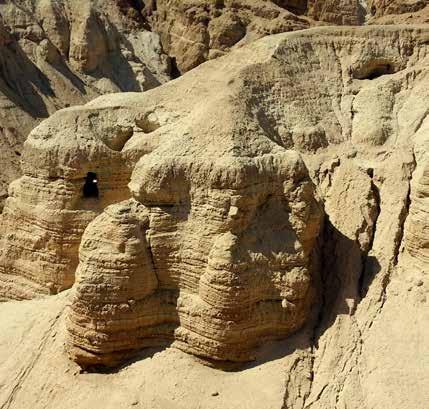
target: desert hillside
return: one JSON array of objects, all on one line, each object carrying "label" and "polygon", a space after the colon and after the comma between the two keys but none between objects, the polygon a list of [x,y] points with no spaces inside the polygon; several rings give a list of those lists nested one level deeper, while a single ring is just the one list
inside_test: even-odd
[{"label": "desert hillside", "polygon": [[78,1],[4,1],[0,6],[3,23],[3,93],[5,125],[2,178],[8,189],[0,219],[0,409],[137,408],[163,409],[196,408],[361,409],[402,408],[425,409],[429,400],[428,298],[429,240],[429,2],[416,0],[250,1]]},{"label": "desert hillside", "polygon": [[123,91],[146,91],[180,75],[206,61],[224,55],[232,49],[242,46],[267,35],[305,29],[315,25],[424,24],[429,22],[429,6],[426,0],[396,0],[392,1],[372,0],[233,0],[185,0],[5,0],[0,3],[0,64],[2,76],[0,83],[0,162],[2,166],[0,173],[0,209],[4,205],[8,184],[20,175],[20,157],[23,143],[31,130],[42,120],[61,108],[85,103],[102,94]]}]

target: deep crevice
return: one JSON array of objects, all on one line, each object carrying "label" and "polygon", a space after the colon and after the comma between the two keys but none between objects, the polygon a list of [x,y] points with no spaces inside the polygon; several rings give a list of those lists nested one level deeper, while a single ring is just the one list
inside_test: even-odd
[{"label": "deep crevice", "polygon": [[374,170],[370,167],[367,172],[371,179],[371,191],[373,196],[375,200],[376,212],[376,216],[373,222],[373,226],[367,250],[362,254],[362,270],[358,280],[358,293],[361,300],[365,297],[367,284],[368,272],[369,270],[373,270],[375,267],[372,262],[372,258],[368,256],[373,247],[374,242],[377,231],[377,224],[381,211],[381,200],[379,188],[375,184],[373,179],[374,177]]},{"label": "deep crevice", "polygon": [[[394,248],[393,266],[396,266],[398,264],[398,260],[405,232],[405,223],[410,210],[411,202],[411,187],[412,175],[408,182],[408,189],[407,194],[404,205],[402,209],[399,217],[400,221],[399,232],[397,237],[395,249]],[[416,167],[416,162],[414,154],[413,157],[413,173]]]},{"label": "deep crevice", "polygon": [[178,67],[176,57],[170,57],[170,75],[172,79],[176,79],[180,77],[181,75],[181,73]]}]

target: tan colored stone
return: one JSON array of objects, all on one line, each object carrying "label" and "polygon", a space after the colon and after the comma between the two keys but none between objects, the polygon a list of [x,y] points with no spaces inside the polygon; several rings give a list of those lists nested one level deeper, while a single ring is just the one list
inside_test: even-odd
[{"label": "tan colored stone", "polygon": [[170,79],[168,57],[163,53],[158,36],[122,14],[115,0],[105,2],[80,0],[66,1],[50,0],[13,2],[8,0],[0,5],[2,20],[0,28],[0,66],[3,74],[0,83],[0,162],[2,166],[0,173],[0,209],[7,195],[7,185],[22,174],[19,165],[23,142],[31,131],[40,121],[61,108],[84,103],[101,94],[122,91],[143,91],[154,87]]},{"label": "tan colored stone", "polygon": [[[4,213],[1,244],[3,297],[32,297],[50,289],[51,277],[59,277],[60,290],[73,281],[72,272],[57,266],[77,263],[77,244],[81,241],[78,281],[70,296],[66,293],[41,302],[6,303],[3,314],[4,342],[0,343],[2,384],[0,396],[5,407],[58,407],[60,402],[65,407],[143,405],[151,407],[282,407],[278,394],[282,394],[284,408],[426,408],[428,369],[427,357],[427,241],[428,41],[428,26],[371,26],[360,28],[321,28],[269,37],[202,65],[179,79],[149,92],[106,95],[84,106],[60,112],[34,130],[23,151],[23,178],[13,184]],[[117,373],[90,375],[63,375],[73,364],[67,364],[61,351],[65,341],[73,358],[83,366],[116,364],[146,346],[166,343],[206,358],[243,360],[260,357],[255,363],[229,373],[213,372],[170,348],[158,353],[149,350]],[[96,166],[101,196],[86,205],[81,196],[85,175]],[[257,339],[264,342],[270,337],[287,336],[278,349],[267,343],[268,355],[256,352]],[[257,298],[265,305],[273,294],[275,302],[263,318],[238,307],[244,304],[259,314]],[[323,200],[325,223],[314,243],[320,215],[315,197]],[[313,288],[315,301],[312,311],[302,295],[307,289]],[[68,332],[58,325],[50,309],[67,321]],[[285,279],[279,282],[268,278],[279,268]],[[73,247],[64,245],[64,236],[72,230]],[[234,330],[246,322],[245,337],[240,338]],[[46,223],[31,234],[45,211]],[[14,310],[18,316],[17,329],[9,322]],[[297,256],[298,272],[287,264]],[[61,274],[66,270],[69,282],[64,287]],[[60,395],[56,390],[62,381],[66,386]],[[58,340],[51,340],[52,331],[58,329]],[[59,309],[68,302],[70,306],[63,315]],[[69,209],[77,219],[66,219]],[[53,236],[46,247],[42,238]],[[48,264],[41,256],[52,255]],[[112,169],[119,177],[110,179]]]},{"label": "tan colored stone", "polygon": [[188,159],[178,156],[163,158],[155,153],[147,155],[139,163],[132,178],[131,187],[135,200],[112,206],[88,226],[82,240],[75,293],[68,325],[71,355],[82,366],[101,364],[111,366],[144,347],[162,344],[171,340],[182,350],[213,360],[230,361],[243,361],[251,359],[253,348],[270,338],[284,337],[299,328],[305,320],[312,300],[311,267],[311,253],[319,228],[321,214],[303,164],[294,152],[268,154],[251,160],[220,153],[224,146],[220,145],[212,161],[204,154],[205,144],[203,138],[193,141],[193,153]]}]

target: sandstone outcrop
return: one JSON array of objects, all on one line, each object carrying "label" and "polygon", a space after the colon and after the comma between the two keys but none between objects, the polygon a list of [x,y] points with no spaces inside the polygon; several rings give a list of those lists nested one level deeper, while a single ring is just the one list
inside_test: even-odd
[{"label": "sandstone outcrop", "polygon": [[413,0],[409,1],[403,0],[386,1],[382,0],[373,0],[367,2],[369,15],[369,24],[425,24],[429,23],[429,5],[427,1],[423,0]]},{"label": "sandstone outcrop", "polygon": [[[179,348],[210,359],[239,361],[249,359],[258,340],[286,335],[319,316],[307,345],[317,339],[326,352],[321,355],[304,354],[303,365],[328,365],[330,374],[337,374],[330,388],[325,386],[323,377],[306,383],[308,403],[318,395],[329,400],[343,380],[337,370],[346,366],[330,334],[340,331],[358,357],[354,342],[371,335],[374,318],[384,311],[388,289],[409,256],[415,258],[408,274],[419,278],[427,263],[426,195],[427,97],[427,30],[423,27],[369,27],[357,29],[324,28],[269,37],[196,69],[179,80],[143,94],[119,94],[99,98],[85,106],[59,111],[33,131],[23,150],[23,177],[13,184],[4,212],[0,255],[2,297],[27,298],[71,287],[78,262],[77,249],[84,233],[68,325],[70,354],[83,366],[115,363],[145,346],[173,341]],[[85,198],[84,189],[89,177],[97,179],[97,195]],[[324,202],[325,222],[316,248],[314,243],[320,224],[319,195]],[[318,307],[310,315],[311,293],[318,298]],[[237,334],[246,334],[246,342]]]},{"label": "sandstone outcrop", "polygon": [[[141,348],[172,341],[174,346],[209,359],[238,361],[252,358],[253,348],[267,336],[284,336],[305,323],[312,328],[301,352],[300,365],[289,371],[285,407],[299,407],[300,400],[310,407],[329,408],[331,399],[363,405],[367,393],[373,406],[377,395],[361,373],[376,355],[390,368],[393,362],[379,356],[379,336],[385,330],[376,317],[391,316],[406,299],[398,289],[398,274],[406,266],[415,289],[413,305],[418,308],[426,288],[422,274],[427,268],[426,229],[421,221],[425,216],[425,169],[427,78],[427,28],[371,28],[353,30],[328,28],[267,38],[195,70],[176,82],[144,95],[102,97],[83,110],[128,105],[147,112],[149,104],[160,105],[170,123],[150,128],[157,142],[136,164],[129,185],[133,199],[109,207],[87,227],[82,243],[76,284],[68,320],[68,346],[71,356],[83,366],[115,364]],[[286,219],[275,192],[286,192],[275,184],[287,180],[300,191],[308,182],[291,174],[274,157],[289,157],[285,163],[294,163],[288,149],[299,150],[323,200],[326,218],[318,249],[308,260],[318,223],[317,207],[309,206],[316,194],[307,186],[304,200],[290,193],[283,196],[292,211]],[[251,180],[269,201],[261,202],[249,191],[239,193],[234,206],[236,184]],[[281,228],[282,233],[294,232],[296,243],[289,247],[289,238],[277,236],[275,227],[294,218],[294,207],[300,224]],[[286,294],[269,276],[283,265]],[[268,186],[263,183],[269,169],[285,169],[280,181],[270,175]],[[310,300],[302,296],[313,287],[318,305],[310,315]],[[188,107],[170,97],[191,89]],[[228,187],[224,201],[213,195],[212,188]],[[303,68],[307,60],[305,86],[295,80]],[[413,366],[397,359],[403,371],[412,377]],[[380,383],[381,394],[396,394],[393,387]],[[298,271],[289,267],[298,247],[304,252],[295,261]],[[313,378],[304,378],[297,389],[292,385],[308,371],[314,373]],[[409,326],[409,336],[419,336],[419,327]],[[140,145],[137,138],[129,146],[131,150]],[[223,159],[230,157],[227,168],[222,170]],[[411,256],[417,259],[413,266],[405,261]],[[237,330],[247,335],[238,342]],[[258,328],[260,313],[266,325]],[[246,311],[252,311],[250,321],[245,321]],[[396,291],[396,302],[387,296]],[[356,390],[356,384],[361,382],[363,391]],[[268,310],[267,300],[276,300]],[[154,113],[152,123],[162,114]],[[311,260],[312,274],[306,272]],[[238,165],[244,158],[248,165]]]},{"label": "sandstone outcrop", "polygon": [[[34,26],[25,8],[1,10],[12,22],[0,27],[4,72],[37,81],[5,85],[3,103],[8,113],[3,131],[14,160],[21,159],[23,176],[11,184],[0,226],[0,300],[26,299],[59,292],[74,286],[71,291],[38,303],[7,303],[0,322],[5,331],[0,342],[0,407],[23,409],[34,396],[34,407],[53,407],[59,380],[71,369],[60,358],[64,342],[72,359],[83,367],[115,366],[148,347],[170,345],[210,361],[245,361],[258,357],[257,346],[273,338],[287,338],[280,350],[284,409],[365,408],[425,408],[427,373],[427,272],[429,268],[429,117],[429,30],[427,26],[372,26],[357,28],[320,28],[268,37],[241,48],[247,42],[271,31],[253,27],[271,27],[275,33],[285,20],[287,30],[314,24],[310,18],[350,24],[426,19],[427,2],[323,2],[311,1],[305,10],[301,2],[268,2],[257,8],[254,2],[219,2],[209,4],[146,2],[118,1],[104,14],[93,3],[37,1],[46,19]],[[135,89],[119,82],[128,77],[121,70],[106,74],[115,65],[109,58],[128,58],[130,48],[116,47],[114,29],[121,23],[136,55],[159,56],[160,44],[144,48],[140,36],[147,24],[157,24],[178,73],[232,49],[229,55],[206,63],[177,80],[143,93],[124,93],[100,97],[85,105],[59,110],[33,130],[21,151],[22,135],[15,130],[63,106],[47,91],[49,83],[26,59],[27,51],[47,67],[64,66],[84,82],[84,92],[73,94],[72,103],[115,89]],[[139,84],[165,81],[164,60],[149,69],[150,77],[134,77]],[[224,406],[198,398],[189,404],[190,408]],[[196,35],[203,37],[187,49],[179,45]],[[64,407],[83,406],[78,393]],[[188,28],[181,38],[169,35],[182,25]],[[6,322],[15,309],[21,311],[17,323]],[[166,350],[168,366],[180,354]],[[175,407],[160,400],[148,407]],[[191,20],[171,19],[170,10]],[[239,379],[238,372],[229,374],[226,383]],[[28,363],[19,350],[21,344],[30,357]],[[21,3],[37,14],[30,1]],[[75,374],[72,382],[87,382]],[[50,83],[59,90],[63,80]],[[53,345],[56,357],[46,351]],[[244,6],[235,12],[232,3]],[[243,401],[230,406],[243,408]],[[71,24],[69,31],[57,29]],[[24,44],[26,52],[16,52]]]},{"label": "sandstone outcrop", "polygon": [[371,14],[376,16],[389,15],[398,15],[408,13],[415,13],[425,9],[428,5],[427,1],[423,0],[395,0],[391,1],[381,0],[371,0],[368,5],[369,5],[371,10]]},{"label": "sandstone outcrop", "polygon": [[429,23],[429,7],[424,0],[367,1],[345,0],[272,0],[181,1],[173,0],[69,0],[65,1],[51,0],[7,0],[0,4],[1,23],[0,32],[0,56],[3,81],[0,85],[1,99],[0,147],[0,163],[4,164],[0,174],[0,210],[7,195],[7,185],[20,175],[20,156],[23,143],[28,134],[41,120],[61,108],[84,103],[101,94],[123,91],[145,91],[174,78],[208,60],[224,55],[232,49],[240,47],[266,35],[304,29],[315,25],[328,24],[360,25],[365,24]]},{"label": "sandstone outcrop", "polygon": [[323,21],[337,25],[363,25],[365,22],[366,16],[368,12],[366,3],[364,1],[356,0],[308,0],[307,4],[308,8],[307,13],[309,17],[319,21]]},{"label": "sandstone outcrop", "polygon": [[426,0],[409,1],[405,0],[386,1],[380,0],[328,0],[289,1],[231,0],[213,1],[189,0],[185,1],[171,0],[146,0],[142,14],[153,30],[159,34],[164,48],[172,58],[173,74],[180,75],[206,61],[223,55],[231,50],[242,46],[267,35],[298,30],[320,25],[333,25],[398,24],[427,23],[429,19],[429,6]]},{"label": "sandstone outcrop", "polygon": [[[126,156],[121,149],[134,132],[129,118],[134,116],[123,113],[128,109],[115,111],[113,115],[105,110],[91,110],[84,113],[81,109],[69,108],[54,114],[33,131],[24,148],[22,169],[24,176],[11,184],[7,201],[2,217],[2,248],[0,252],[1,264],[0,274],[3,282],[2,297],[30,298],[37,294],[55,293],[70,287],[74,282],[74,273],[77,266],[77,252],[82,234],[88,223],[108,205],[129,197],[127,186],[131,173]],[[85,184],[96,178],[100,180],[94,195],[85,195]],[[93,179],[87,179],[93,173]],[[124,115],[123,123],[120,116]]]},{"label": "sandstone outcrop", "polygon": [[[128,355],[143,348],[175,340],[174,345],[186,351],[212,360],[231,361],[250,360],[254,346],[271,337],[284,337],[299,328],[307,317],[313,294],[311,279],[311,253],[319,230],[321,215],[305,166],[295,152],[268,154],[252,159],[221,153],[225,145],[219,143],[216,150],[204,155],[207,145],[202,137],[192,142],[192,156],[177,155],[167,158],[154,152],[139,162],[131,182],[133,194],[136,199],[112,206],[88,226],[82,240],[76,288],[68,325],[72,357],[82,365],[114,365]],[[181,149],[177,145],[172,151]]]}]

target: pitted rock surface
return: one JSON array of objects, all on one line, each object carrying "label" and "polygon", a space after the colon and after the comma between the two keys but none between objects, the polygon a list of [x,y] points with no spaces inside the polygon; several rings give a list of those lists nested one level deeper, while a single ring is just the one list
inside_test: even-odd
[{"label": "pitted rock surface", "polygon": [[[198,67],[181,78],[144,93],[126,93],[103,96],[86,105],[59,111],[32,132],[22,153],[24,177],[12,184],[2,219],[0,254],[1,265],[0,286],[3,299],[31,298],[73,286],[72,290],[46,300],[4,304],[0,313],[5,342],[0,343],[1,404],[6,407],[69,408],[148,402],[149,407],[244,407],[331,409],[335,407],[378,409],[387,407],[425,409],[427,374],[427,311],[428,231],[427,227],[428,55],[428,27],[412,26],[326,27],[268,37]],[[211,361],[255,359],[255,363],[230,373],[212,372],[179,353],[178,348]],[[118,365],[134,354],[146,353],[119,371],[91,376],[75,373],[76,367],[65,359],[64,343],[70,356],[82,366]],[[267,341],[272,338],[285,338],[275,352]],[[144,347],[177,346],[154,353]],[[10,323],[11,311],[18,311],[19,323]],[[259,342],[272,353],[266,356],[256,348]],[[88,393],[88,385],[101,387],[103,392]],[[242,383],[248,374],[254,381]]]}]

